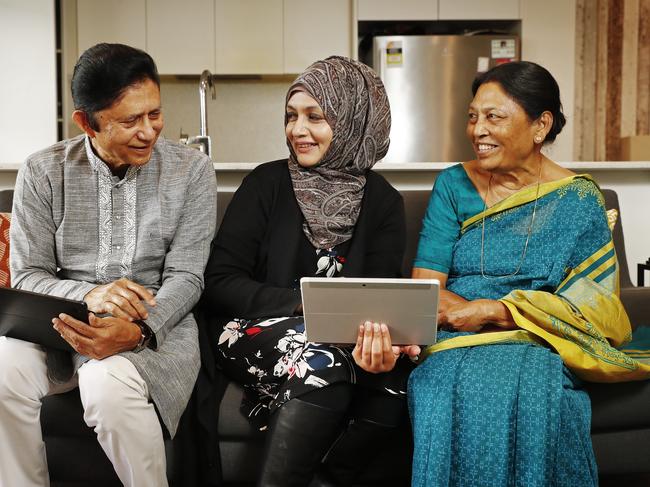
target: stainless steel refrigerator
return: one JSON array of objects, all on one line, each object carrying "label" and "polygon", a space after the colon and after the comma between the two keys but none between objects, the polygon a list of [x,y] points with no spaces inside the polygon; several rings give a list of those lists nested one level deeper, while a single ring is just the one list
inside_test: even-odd
[{"label": "stainless steel refrigerator", "polygon": [[392,117],[391,141],[390,148],[383,162],[457,162],[471,159],[475,156],[465,134],[468,106],[471,100],[471,84],[476,75],[500,63],[520,60],[520,45],[518,36],[477,35],[473,36],[445,35],[441,36],[380,36],[374,38],[373,66],[384,82],[390,102]]}]

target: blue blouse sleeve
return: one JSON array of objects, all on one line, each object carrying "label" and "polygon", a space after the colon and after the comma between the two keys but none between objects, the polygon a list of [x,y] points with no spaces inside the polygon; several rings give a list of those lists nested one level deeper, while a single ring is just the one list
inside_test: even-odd
[{"label": "blue blouse sleeve", "polygon": [[453,192],[453,171],[459,170],[457,165],[440,173],[435,182],[429,202],[422,224],[417,252],[413,266],[437,271],[448,274],[451,267],[453,248],[460,234],[461,224],[458,215],[457,202]]}]

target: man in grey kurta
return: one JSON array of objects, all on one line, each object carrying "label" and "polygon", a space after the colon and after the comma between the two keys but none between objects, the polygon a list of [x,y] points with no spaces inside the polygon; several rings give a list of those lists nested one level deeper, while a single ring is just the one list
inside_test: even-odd
[{"label": "man in grey kurta", "polygon": [[216,214],[216,181],[211,161],[198,151],[158,137],[163,126],[158,77],[153,61],[146,53],[126,46],[102,44],[88,49],[78,61],[73,78],[74,119],[85,134],[58,143],[29,157],[20,169],[16,184],[11,231],[11,268],[14,287],[84,301],[92,312],[86,325],[64,314],[53,319],[54,326],[78,353],[74,356],[75,376],[60,381],[41,347],[17,340],[0,337],[0,443],[6,445],[0,459],[0,485],[48,485],[47,469],[39,421],[40,403],[43,396],[68,390],[78,383],[85,411],[84,420],[97,431],[98,439],[124,485],[167,485],[162,431],[152,400],[168,432],[173,436],[193,388],[199,366],[197,326],[191,312],[203,290],[203,273],[215,228]]}]

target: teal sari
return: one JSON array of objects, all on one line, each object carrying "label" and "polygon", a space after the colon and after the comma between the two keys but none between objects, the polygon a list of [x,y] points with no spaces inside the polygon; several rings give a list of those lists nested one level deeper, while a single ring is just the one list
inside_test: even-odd
[{"label": "teal sari", "polygon": [[411,374],[408,391],[414,438],[414,455],[411,486],[458,486],[475,487],[516,486],[529,487],[564,486],[568,487],[597,485],[597,470],[590,439],[590,399],[580,388],[580,381],[564,367],[561,358],[547,349],[531,344],[504,344],[488,346],[456,348],[432,355]]},{"label": "teal sari", "polygon": [[[589,397],[581,388],[581,378],[592,380],[620,380],[631,371],[629,359],[614,348],[629,339],[631,328],[618,298],[617,265],[600,190],[588,176],[577,176],[541,185],[533,230],[528,238],[528,228],[535,202],[536,188],[527,188],[486,210],[461,165],[439,174],[424,223],[415,265],[448,274],[447,289],[467,299],[499,299],[510,309],[520,330],[490,333],[439,333],[439,342],[431,348],[425,361],[411,375],[408,388],[409,404],[414,436],[413,486],[590,486],[598,484],[597,469],[590,438],[591,409]],[[527,237],[529,245],[518,273],[510,275],[517,269]],[[642,367],[632,367],[641,375],[649,373]],[[486,232],[482,242],[483,218]],[[483,247],[484,269],[480,264]]]}]

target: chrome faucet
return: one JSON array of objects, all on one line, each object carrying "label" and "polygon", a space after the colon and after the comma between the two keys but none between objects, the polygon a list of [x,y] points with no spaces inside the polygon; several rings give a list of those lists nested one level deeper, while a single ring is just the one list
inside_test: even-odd
[{"label": "chrome faucet", "polygon": [[207,117],[206,92],[209,88],[211,91],[211,96],[213,100],[216,98],[215,86],[212,79],[212,75],[209,70],[204,70],[201,75],[199,83],[200,111],[200,136],[208,136]]},{"label": "chrome faucet", "polygon": [[208,133],[208,122],[206,97],[206,93],[210,88],[212,100],[216,99],[216,92],[211,73],[209,70],[204,70],[201,75],[199,83],[200,114],[199,135],[188,138],[183,138],[183,134],[181,134],[181,141],[189,145],[198,145],[200,150],[210,157],[212,156],[212,150],[211,139]]}]

